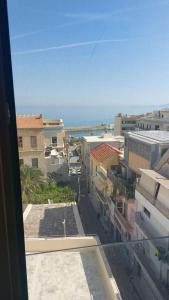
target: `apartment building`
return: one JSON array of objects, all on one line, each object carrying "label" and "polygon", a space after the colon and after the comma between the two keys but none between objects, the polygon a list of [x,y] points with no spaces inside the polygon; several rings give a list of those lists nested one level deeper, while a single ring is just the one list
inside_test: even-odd
[{"label": "apartment building", "polygon": [[104,225],[111,225],[111,210],[112,202],[110,198],[111,194],[111,183],[108,178],[107,173],[108,167],[111,165],[118,165],[121,154],[122,156],[122,151],[108,144],[103,143],[94,148],[90,152],[90,185],[91,199],[95,208],[100,215],[103,221]]},{"label": "apartment building", "polygon": [[107,175],[111,183],[111,197],[113,209],[112,219],[114,238],[117,241],[123,241],[130,240],[133,233],[134,228],[135,206],[135,175],[128,173],[128,167],[124,164],[124,160],[120,159],[118,166],[112,165],[108,168]]},{"label": "apartment building", "polygon": [[140,243],[139,247],[135,247],[135,257],[142,271],[144,270],[147,280],[155,283],[153,287],[155,295],[154,299],[168,299],[169,293],[168,294],[169,282],[169,238],[154,239],[158,237],[168,237],[169,235],[169,180],[152,170],[141,169],[141,178],[137,184],[135,193],[136,203],[135,230],[134,239],[153,239],[151,240],[146,240]]},{"label": "apartment building", "polygon": [[99,145],[104,143],[108,143],[110,145],[119,149],[123,148],[124,142],[124,137],[120,136],[112,136],[114,135],[107,133],[105,133],[100,136],[84,136],[81,140],[81,157],[82,163],[88,174],[89,174],[90,166],[90,151],[95,147]]},{"label": "apartment building", "polygon": [[113,208],[114,213],[112,220],[114,227],[114,232],[115,240],[129,240],[133,234],[134,230],[135,210],[136,210],[135,203],[135,186],[137,181],[141,174],[140,168],[149,169],[158,169],[161,174],[169,175],[167,165],[168,167],[169,147],[169,132],[157,131],[141,131],[139,132],[129,132],[125,137],[124,155],[124,159],[121,159],[118,166],[113,166],[109,167],[107,173],[110,180],[112,184],[112,199],[114,207]]},{"label": "apartment building", "polygon": [[18,141],[19,157],[20,165],[22,164],[26,164],[32,167],[34,167],[38,168],[42,171],[45,176],[46,172],[44,156],[44,145],[43,126],[43,122],[42,115],[18,115],[17,118],[17,131]]},{"label": "apartment building", "polygon": [[129,114],[122,115],[120,112],[114,119],[114,135],[117,136],[123,135],[127,132],[131,131],[135,131],[137,127],[137,122],[140,117],[140,115],[127,115]]},{"label": "apartment building", "polygon": [[140,175],[140,168],[147,169],[154,169],[156,165],[160,162],[165,154],[169,148],[169,131],[140,131],[136,132],[131,132],[127,133],[125,138],[124,153],[124,158],[127,163],[128,166],[131,170],[132,171],[138,175]]},{"label": "apartment building", "polygon": [[158,110],[151,112],[153,113],[148,113],[141,117],[137,119],[137,128],[140,130],[169,130],[169,109],[160,109],[162,110]]},{"label": "apartment building", "polygon": [[51,146],[59,151],[63,150],[64,148],[65,133],[64,128],[64,123],[62,119],[55,120],[47,119],[43,119],[43,128],[44,138],[45,148],[49,146]]}]

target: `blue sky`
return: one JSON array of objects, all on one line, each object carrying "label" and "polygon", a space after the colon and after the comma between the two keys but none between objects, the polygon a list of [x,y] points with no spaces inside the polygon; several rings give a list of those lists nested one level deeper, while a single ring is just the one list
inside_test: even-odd
[{"label": "blue sky", "polygon": [[169,102],[169,0],[105,0],[51,0],[45,1],[41,0],[8,0],[11,42],[13,68],[16,104],[45,105],[122,105],[132,104],[161,105]]}]

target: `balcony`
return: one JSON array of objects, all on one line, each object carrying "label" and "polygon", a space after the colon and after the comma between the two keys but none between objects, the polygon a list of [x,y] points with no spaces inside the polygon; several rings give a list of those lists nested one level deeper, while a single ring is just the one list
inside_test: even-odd
[{"label": "balcony", "polygon": [[120,193],[122,193],[127,199],[131,199],[135,197],[135,187],[133,183],[132,183],[128,180],[124,178],[123,178],[121,173],[116,171],[115,169],[111,168],[109,168],[107,172],[108,177],[113,183],[116,186]]},{"label": "balcony", "polygon": [[117,219],[118,219],[119,222],[122,227],[122,229],[123,227],[125,231],[130,232],[132,231],[132,227],[128,221],[125,217],[119,210],[117,207],[116,207],[114,211]]},{"label": "balcony", "polygon": [[147,200],[153,205],[168,219],[169,219],[169,208],[164,205],[163,203],[156,199],[155,199],[154,195],[151,194],[138,183],[136,186],[136,191],[138,192]]},{"label": "balcony", "polygon": [[147,274],[152,284],[152,288],[153,288],[155,292],[159,297],[158,299],[161,299],[168,300],[168,290],[164,284],[159,280],[159,275],[158,277],[156,272],[157,271],[155,271],[150,259],[149,258],[145,253],[144,250],[143,245],[142,245],[138,243],[138,244],[135,245],[134,250],[135,256],[137,260],[141,265],[144,270]]},{"label": "balcony", "polygon": [[101,191],[97,188],[96,187],[96,191],[97,195],[104,204],[106,204],[107,200],[106,202],[106,198]]},{"label": "balcony", "polygon": [[97,174],[101,179],[105,181],[107,178],[105,174],[103,172],[99,171],[98,170]]}]

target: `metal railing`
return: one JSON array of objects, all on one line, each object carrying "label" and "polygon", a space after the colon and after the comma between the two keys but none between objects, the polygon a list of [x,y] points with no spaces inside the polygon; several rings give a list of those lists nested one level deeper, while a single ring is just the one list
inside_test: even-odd
[{"label": "metal railing", "polygon": [[116,206],[114,211],[115,213],[115,214],[118,219],[118,220],[122,226],[126,229],[127,232],[130,231],[128,232],[132,231],[132,227],[126,218],[119,210]]},{"label": "metal railing", "polygon": [[135,195],[135,187],[134,183],[129,182],[129,180],[122,178],[121,174],[118,173],[113,170],[114,169],[109,168],[108,171],[108,177],[113,183],[116,186],[120,193],[121,193],[128,199],[133,199]]}]

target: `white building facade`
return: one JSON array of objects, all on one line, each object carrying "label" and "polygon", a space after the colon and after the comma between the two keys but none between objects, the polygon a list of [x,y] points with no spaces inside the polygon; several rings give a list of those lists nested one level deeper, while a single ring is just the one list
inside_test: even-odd
[{"label": "white building facade", "polygon": [[[141,170],[141,177],[136,187],[135,197],[136,201],[135,230],[134,239],[145,239],[136,250],[136,258],[142,269],[143,269],[147,272],[148,280],[154,279],[152,280],[156,283],[156,287],[159,288],[160,295],[166,299],[166,292],[165,288],[169,289],[169,238],[161,238],[169,236],[169,180],[162,176],[158,173],[152,170]],[[164,299],[159,297],[158,299]]]}]

